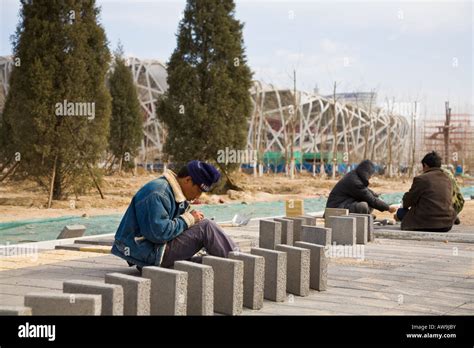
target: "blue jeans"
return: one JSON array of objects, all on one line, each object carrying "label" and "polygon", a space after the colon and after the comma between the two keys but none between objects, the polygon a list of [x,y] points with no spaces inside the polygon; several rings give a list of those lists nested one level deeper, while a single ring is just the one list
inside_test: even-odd
[{"label": "blue jeans", "polygon": [[409,209],[403,208],[399,208],[396,213],[396,215],[399,221],[402,221],[406,214],[408,213]]}]

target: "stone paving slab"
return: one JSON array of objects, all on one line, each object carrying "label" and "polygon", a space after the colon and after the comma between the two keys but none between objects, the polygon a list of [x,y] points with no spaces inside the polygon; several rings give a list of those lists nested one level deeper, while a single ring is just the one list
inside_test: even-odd
[{"label": "stone paving slab", "polygon": [[[287,296],[285,302],[276,303],[265,300],[261,310],[243,309],[243,315],[403,315],[474,315],[474,244],[426,240],[411,240],[378,238],[373,242],[364,245],[364,259],[328,257],[328,282],[327,291],[321,292],[311,290],[309,296],[303,298]],[[46,250],[39,253],[36,258],[0,257],[0,305],[23,306],[23,295],[30,292],[45,291],[61,291],[61,281],[74,279],[95,280],[103,280],[106,273],[116,272],[138,276],[138,271],[113,255],[63,250]],[[224,228],[231,236],[246,239],[250,245],[258,239],[258,221],[253,220],[244,228]],[[442,235],[457,233],[474,234],[474,228],[467,228],[461,225]]]}]

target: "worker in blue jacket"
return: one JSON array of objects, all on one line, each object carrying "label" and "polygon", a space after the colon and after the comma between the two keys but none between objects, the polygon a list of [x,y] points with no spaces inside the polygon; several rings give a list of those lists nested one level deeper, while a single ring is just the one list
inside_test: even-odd
[{"label": "worker in blue jacket", "polygon": [[165,171],[164,175],[146,184],[136,193],[123,217],[116,233],[112,253],[126,260],[130,266],[136,265],[139,270],[145,266],[160,266],[168,268],[173,267],[175,261],[182,260],[200,261],[192,257],[204,247],[208,254],[221,257],[227,257],[228,253],[239,249],[231,239],[214,221],[206,219],[200,211],[190,210],[189,202],[198,198],[202,192],[207,192],[220,180],[220,174],[214,166],[197,160],[193,160],[179,170],[177,174],[170,170]]}]

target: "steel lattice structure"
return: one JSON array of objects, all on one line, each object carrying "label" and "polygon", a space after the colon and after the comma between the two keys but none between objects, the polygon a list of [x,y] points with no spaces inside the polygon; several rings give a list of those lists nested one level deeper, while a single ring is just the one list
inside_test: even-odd
[{"label": "steel lattice structure", "polygon": [[[293,148],[304,153],[332,152],[334,139],[333,132],[333,102],[329,99],[319,95],[296,91],[296,105],[293,91],[286,89],[278,89],[271,85],[256,81],[250,90],[253,103],[253,109],[249,123],[247,142],[248,150],[260,152],[284,152],[290,150],[290,123],[294,121],[296,131]],[[387,163],[390,141],[392,145],[393,163],[398,164],[406,162],[405,154],[408,143],[409,125],[404,117],[389,115],[378,108],[374,108],[374,112],[370,113],[358,106],[336,102],[337,124],[336,140],[338,152],[348,153],[350,163],[360,161],[364,156],[383,163]],[[144,117],[142,146],[140,156],[140,162],[159,160],[166,134],[165,128],[158,120],[156,113],[156,102],[168,89],[166,66],[158,60],[142,60],[133,57],[126,60],[133,76]],[[0,111],[8,89],[8,80],[12,65],[12,57],[0,57]]]},{"label": "steel lattice structure", "polygon": [[144,116],[143,131],[144,135],[140,152],[141,162],[151,161],[152,162],[156,159],[160,159],[165,138],[166,132],[161,122],[157,119],[156,108],[156,103],[160,97],[168,90],[166,65],[157,60],[141,60],[134,57],[129,57],[126,62],[130,68],[133,76],[133,80],[136,86],[139,100]]},{"label": "steel lattice structure", "polygon": [[3,110],[9,85],[8,82],[10,74],[12,69],[13,63],[12,57],[11,56],[7,56],[5,57],[0,57],[0,112]]},{"label": "steel lattice structure", "polygon": [[[253,111],[251,116],[247,141],[249,149],[259,151],[257,153],[289,151],[292,128],[292,121],[295,127],[294,150],[306,153],[332,152],[334,141],[333,123],[335,119],[333,115],[334,101],[319,95],[296,91],[296,99],[292,90],[285,89],[278,89],[273,86],[256,81],[251,90],[253,105]],[[387,164],[389,144],[391,141],[394,164],[406,161],[404,157],[410,127],[404,116],[390,115],[379,108],[374,108],[374,112],[370,113],[362,108],[355,105],[340,103],[336,101],[336,120],[337,130],[335,139],[337,152],[348,153],[348,162],[357,162],[363,159],[365,151],[366,157]]]}]

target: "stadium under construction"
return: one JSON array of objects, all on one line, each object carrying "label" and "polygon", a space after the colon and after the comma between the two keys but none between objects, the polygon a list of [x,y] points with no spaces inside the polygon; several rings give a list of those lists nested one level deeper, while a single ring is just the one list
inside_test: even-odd
[{"label": "stadium under construction", "polygon": [[[289,89],[283,89],[255,80],[250,90],[253,107],[248,123],[247,150],[258,154],[258,162],[265,166],[266,170],[283,171],[292,151],[296,168],[310,170],[319,172],[323,164],[328,172],[335,163],[339,172],[344,172],[351,165],[365,158],[371,159],[381,167],[395,173],[409,166],[413,144],[417,143],[407,115],[398,115],[376,104],[376,93],[347,93],[343,95],[328,96]],[[160,163],[163,146],[166,136],[166,130],[156,116],[156,101],[168,90],[166,65],[157,60],[144,60],[131,57],[126,60],[133,76],[143,114],[143,136],[138,163],[145,166]],[[0,57],[0,109],[2,111],[8,89],[8,80],[14,62],[11,57]],[[257,163],[248,163],[243,166],[252,167]],[[469,148],[460,153],[470,153]],[[467,128],[473,127],[468,123]],[[419,146],[418,151],[424,150]]]}]

